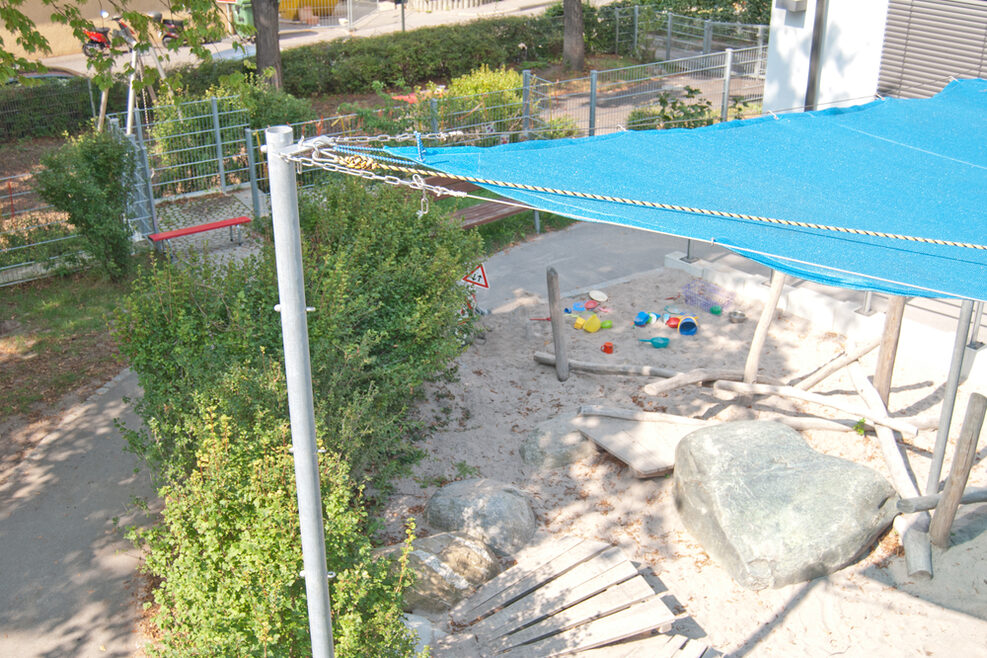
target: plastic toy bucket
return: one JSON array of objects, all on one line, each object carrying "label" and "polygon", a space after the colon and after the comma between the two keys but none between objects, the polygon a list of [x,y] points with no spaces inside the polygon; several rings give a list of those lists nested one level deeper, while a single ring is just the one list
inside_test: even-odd
[{"label": "plastic toy bucket", "polygon": [[678,324],[678,330],[681,335],[693,335],[697,333],[698,329],[698,320],[694,317],[686,316],[681,318]]}]

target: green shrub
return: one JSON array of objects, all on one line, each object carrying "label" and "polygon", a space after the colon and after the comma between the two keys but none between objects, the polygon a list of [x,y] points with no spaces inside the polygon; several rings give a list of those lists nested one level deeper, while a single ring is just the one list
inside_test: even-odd
[{"label": "green shrub", "polygon": [[111,130],[100,133],[91,132],[69,140],[66,144],[42,158],[43,169],[36,174],[40,196],[49,204],[68,214],[70,222],[82,235],[85,252],[112,278],[119,279],[128,273],[131,261],[133,228],[125,221],[126,203],[134,186],[135,156],[132,144],[122,135]]},{"label": "green shrub", "polygon": [[643,108],[636,108],[629,113],[626,127],[631,130],[646,130],[670,128],[692,128],[710,125],[715,121],[711,102],[703,98],[691,102],[687,102],[700,96],[701,90],[686,86],[682,99],[670,92],[664,92],[659,95],[657,103]]},{"label": "green shrub", "polygon": [[[269,359],[252,367],[233,367],[212,394],[196,396],[194,431],[198,463],[189,477],[160,490],[166,503],[159,526],[133,536],[149,548],[144,570],[162,580],[154,595],[154,620],[161,633],[152,653],[165,656],[205,655],[238,657],[247,655],[306,656],[310,650],[306,602],[295,481],[285,398],[284,375],[280,364]],[[319,456],[327,567],[337,575],[330,583],[336,656],[408,656],[413,644],[401,621],[402,592],[409,583],[406,560],[392,573],[390,563],[373,559],[369,537],[374,531],[344,464],[330,451]]]}]

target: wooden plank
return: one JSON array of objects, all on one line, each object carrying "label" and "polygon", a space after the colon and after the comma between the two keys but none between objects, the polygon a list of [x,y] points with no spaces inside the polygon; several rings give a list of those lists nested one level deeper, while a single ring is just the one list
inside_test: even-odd
[{"label": "wooden plank", "polygon": [[689,639],[676,655],[676,658],[701,658],[710,647],[704,643]]},{"label": "wooden plank", "polygon": [[576,604],[636,575],[638,571],[619,549],[613,548],[587,562],[581,564],[511,605],[477,623],[470,629],[481,642],[488,642],[499,636],[507,634],[525,624],[556,613],[565,608]]},{"label": "wooden plank", "polygon": [[673,470],[676,445],[682,438],[697,429],[696,424],[660,423],[616,419],[607,417],[589,417],[579,416],[571,421],[572,425],[597,445],[628,465],[636,478],[648,478],[669,473]]},{"label": "wooden plank", "polygon": [[620,611],[531,644],[518,647],[499,656],[503,658],[546,658],[602,646],[635,636],[673,622],[676,618],[658,596],[656,595],[651,598]]},{"label": "wooden plank", "polygon": [[681,636],[659,634],[643,638],[583,651],[576,654],[580,658],[636,658],[645,656],[649,658],[666,655],[669,650],[676,651],[682,645]]},{"label": "wooden plank", "polygon": [[978,442],[987,409],[987,398],[977,393],[972,393],[969,398],[966,414],[956,446],[950,472],[945,484],[941,499],[935,508],[929,530],[930,540],[936,545],[943,548],[949,548],[949,534],[976,456]]},{"label": "wooden plank", "polygon": [[642,576],[638,575],[617,585],[615,585],[580,603],[562,610],[522,630],[489,642],[481,642],[482,650],[503,651],[546,636],[575,628],[625,609],[634,604],[652,598],[656,595],[653,589]]},{"label": "wooden plank", "polygon": [[[573,547],[532,571],[517,564],[502,575],[509,574],[503,581],[512,583],[478,603],[457,619],[453,618],[456,623],[469,623],[493,613],[497,610],[544,583],[558,576],[578,564],[605,550],[609,545],[590,540],[582,540]],[[518,571],[521,577],[517,579]]]},{"label": "wooden plank", "polygon": [[482,654],[480,653],[478,643],[472,633],[461,633],[454,635],[448,635],[438,639],[429,644],[431,657],[438,658],[481,658]]},{"label": "wooden plank", "polygon": [[463,228],[471,228],[531,210],[533,208],[492,201],[483,202],[455,211],[452,215],[461,219]]}]

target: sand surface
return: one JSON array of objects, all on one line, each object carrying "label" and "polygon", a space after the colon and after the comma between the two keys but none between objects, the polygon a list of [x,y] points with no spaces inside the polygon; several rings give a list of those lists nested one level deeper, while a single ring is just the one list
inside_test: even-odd
[{"label": "sand surface", "polygon": [[[413,476],[400,482],[387,510],[388,533],[400,538],[401,520],[415,515],[420,534],[431,532],[420,515],[425,503],[441,482],[479,475],[512,484],[529,495],[542,530],[555,534],[572,534],[618,545],[643,568],[652,570],[686,615],[677,624],[677,631],[700,639],[728,655],[846,656],[987,655],[987,505],[961,506],[949,550],[933,549],[935,576],[931,581],[912,580],[907,575],[897,536],[889,531],[861,561],[825,578],[797,585],[755,592],[737,585],[684,528],[674,508],[671,477],[637,480],[626,466],[604,452],[557,469],[538,469],[522,463],[519,445],[540,423],[559,416],[573,416],[580,404],[591,403],[725,421],[778,414],[832,418],[847,417],[825,407],[773,397],[759,399],[752,409],[736,403],[736,396],[693,385],[654,398],[642,390],[652,378],[573,373],[566,382],[558,382],[554,368],[533,362],[535,351],[552,352],[550,323],[534,319],[548,316],[545,291],[537,291],[500,308],[481,320],[486,333],[459,358],[458,381],[434,385],[420,413],[437,427]],[[684,304],[677,296],[690,278],[682,272],[661,271],[606,288],[611,328],[592,334],[566,327],[570,358],[584,361],[652,365],[684,372],[698,367],[743,369],[760,306],[738,298],[728,310],[745,311],[749,321],[737,325],[692,307],[701,327],[695,336],[683,337],[663,326],[634,327],[632,321],[638,310],[661,312],[666,304]],[[845,347],[877,338],[820,333],[797,316],[775,318],[761,360],[761,375],[787,381],[807,375],[840,354]],[[902,354],[895,368],[890,405],[892,415],[938,417],[948,363],[937,369]],[[816,450],[870,466],[889,477],[874,433],[812,430],[802,434]],[[921,487],[925,483],[936,432],[926,431],[906,440],[906,450]],[[844,369],[815,386],[812,391],[864,406]],[[987,487],[987,447],[980,447],[969,486]],[[969,390],[963,386],[950,436],[958,435]],[[637,339],[663,335],[672,339],[668,349],[657,349]],[[876,350],[862,360],[865,373],[874,373]],[[600,352],[605,340],[615,344],[613,355]],[[953,446],[951,441],[943,474],[948,473]],[[563,300],[565,307],[589,297]]]}]

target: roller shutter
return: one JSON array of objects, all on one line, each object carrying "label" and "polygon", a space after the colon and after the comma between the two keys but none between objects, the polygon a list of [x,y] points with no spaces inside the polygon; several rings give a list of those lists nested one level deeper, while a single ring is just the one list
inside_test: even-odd
[{"label": "roller shutter", "polygon": [[953,78],[987,77],[987,0],[890,0],[882,56],[878,90],[883,95],[907,98],[928,97],[938,92]]}]

